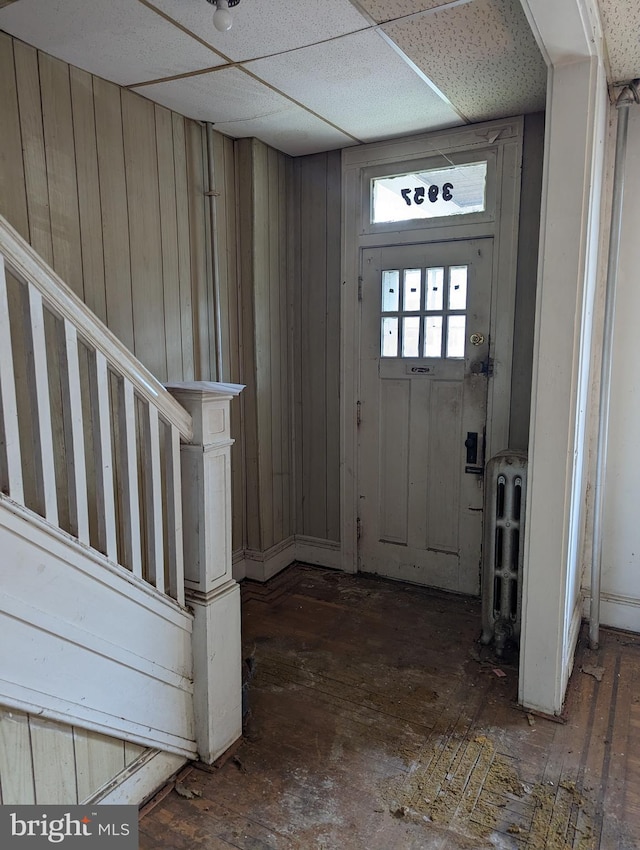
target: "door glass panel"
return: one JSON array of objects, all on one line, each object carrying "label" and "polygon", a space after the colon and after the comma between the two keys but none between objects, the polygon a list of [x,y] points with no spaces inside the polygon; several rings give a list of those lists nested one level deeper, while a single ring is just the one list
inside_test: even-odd
[{"label": "door glass panel", "polygon": [[450,267],[449,297],[449,310],[466,310],[467,288],[467,271],[468,267],[466,266],[454,266]]},{"label": "door glass panel", "polygon": [[445,216],[465,215],[484,211],[486,207],[487,162],[483,161],[375,178],[371,179],[371,223],[410,221],[414,219],[428,219]]},{"label": "door glass panel", "polygon": [[440,267],[435,267],[426,269],[426,285],[427,289],[426,306],[426,311],[441,311],[443,307],[444,273],[444,268]]},{"label": "door glass panel", "polygon": [[399,270],[384,270],[382,273],[382,312],[397,312],[399,309]]},{"label": "door glass panel", "polygon": [[436,358],[440,358],[442,353],[442,316],[427,316],[425,319],[425,330],[424,357]]},{"label": "door glass panel", "polygon": [[406,269],[404,272],[404,284],[403,311],[408,312],[420,311],[421,305],[421,269]]},{"label": "door glass panel", "polygon": [[466,317],[463,315],[451,315],[448,317],[447,338],[447,347],[446,358],[464,358]]},{"label": "door glass panel", "polygon": [[420,317],[416,316],[403,318],[403,330],[402,357],[419,357],[419,339]]},{"label": "door glass panel", "polygon": [[382,320],[382,332],[381,357],[398,357],[398,319],[395,317],[384,317]]}]

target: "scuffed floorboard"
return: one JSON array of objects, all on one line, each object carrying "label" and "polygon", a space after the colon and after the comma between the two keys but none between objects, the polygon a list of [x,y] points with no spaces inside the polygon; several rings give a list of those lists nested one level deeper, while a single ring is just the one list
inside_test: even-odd
[{"label": "scuffed floorboard", "polygon": [[[186,781],[192,800],[172,793],[141,820],[141,849],[262,850],[476,850],[494,847],[512,850],[632,850],[640,847],[640,637],[603,630],[601,649],[595,654],[580,646],[568,694],[564,724],[525,714],[516,706],[517,674],[516,658],[497,660],[489,649],[478,646],[480,607],[475,600],[436,593],[412,586],[296,565],[264,585],[243,584],[243,637],[246,655],[254,655],[255,671],[249,690],[250,711],[244,742],[235,756],[217,771],[195,770]],[[605,668],[600,680],[580,668]]]}]

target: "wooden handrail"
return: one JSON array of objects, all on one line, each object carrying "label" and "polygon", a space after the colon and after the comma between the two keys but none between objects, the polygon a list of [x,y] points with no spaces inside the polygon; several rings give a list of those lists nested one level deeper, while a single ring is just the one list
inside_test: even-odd
[{"label": "wooden handrail", "polygon": [[94,315],[84,303],[47,264],[4,218],[0,215],[0,251],[10,272],[24,283],[31,282],[41,294],[47,307],[72,324],[86,344],[102,353],[115,372],[127,378],[133,385],[137,393],[155,407],[163,418],[178,429],[182,440],[189,442],[192,437],[192,424],[190,415],[177,403],[150,371],[146,369],[111,331]]}]

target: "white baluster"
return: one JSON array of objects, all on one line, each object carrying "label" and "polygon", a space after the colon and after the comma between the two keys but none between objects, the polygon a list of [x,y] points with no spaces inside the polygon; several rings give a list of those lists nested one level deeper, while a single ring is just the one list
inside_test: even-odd
[{"label": "white baluster", "polygon": [[162,491],[158,411],[153,405],[148,404],[148,414],[145,420],[145,442],[148,449],[146,500],[148,529],[149,580],[161,592],[165,591],[162,501]]},{"label": "white baluster", "polygon": [[63,332],[60,347],[60,359],[62,375],[62,389],[63,411],[65,423],[65,433],[70,439],[70,445],[66,447],[66,462],[68,474],[71,529],[81,542],[90,544],[85,450],[77,330],[66,318],[63,324]]},{"label": "white baluster", "polygon": [[27,351],[32,373],[29,388],[34,416],[33,426],[34,440],[36,498],[38,503],[38,508],[46,519],[53,524],[58,524],[58,515],[51,410],[50,404],[43,302],[42,295],[30,282],[27,289],[28,304],[25,317],[27,328]]},{"label": "white baluster", "polygon": [[137,440],[135,410],[135,399],[133,386],[127,378],[123,378],[119,385],[120,399],[119,409],[121,450],[124,463],[124,475],[121,487],[123,496],[123,519],[125,554],[125,563],[137,577],[142,577],[141,539],[140,524],[137,454]]},{"label": "white baluster", "polygon": [[167,447],[166,458],[167,503],[169,573],[169,594],[184,606],[184,570],[181,479],[180,446],[180,432],[173,424],[170,428],[170,443]]},{"label": "white baluster", "polygon": [[94,351],[94,373],[90,382],[91,386],[93,438],[96,473],[96,494],[98,506],[98,533],[99,547],[110,560],[117,562],[117,547],[111,435],[111,426],[108,371],[106,357],[99,351]]},{"label": "white baluster", "polygon": [[10,496],[14,501],[24,504],[24,498],[18,418],[12,348],[4,258],[0,254],[0,411],[3,417],[4,434],[6,457],[6,473],[7,481],[0,481],[0,487],[6,487]]}]

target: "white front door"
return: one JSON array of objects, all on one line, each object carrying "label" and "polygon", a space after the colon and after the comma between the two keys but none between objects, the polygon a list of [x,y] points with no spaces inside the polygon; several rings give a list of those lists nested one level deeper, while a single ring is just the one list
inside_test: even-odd
[{"label": "white front door", "polygon": [[368,249],[363,250],[358,467],[359,495],[359,570],[469,594],[478,594],[482,531],[484,451],[488,380],[492,370],[489,357],[493,239],[483,239]]}]

